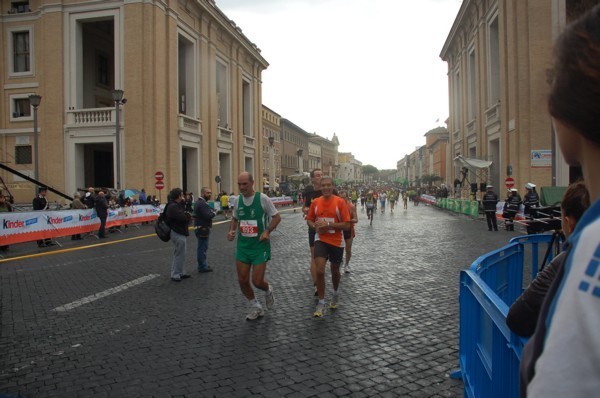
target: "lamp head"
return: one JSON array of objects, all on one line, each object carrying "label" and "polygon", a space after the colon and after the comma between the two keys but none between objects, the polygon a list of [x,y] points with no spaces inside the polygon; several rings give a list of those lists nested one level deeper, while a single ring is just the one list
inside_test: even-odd
[{"label": "lamp head", "polygon": [[123,99],[124,91],[119,89],[117,89],[112,91],[112,97],[115,102],[121,102]]},{"label": "lamp head", "polygon": [[268,141],[270,146],[273,146],[274,142],[274,138],[273,136],[269,136]]},{"label": "lamp head", "polygon": [[35,94],[33,94],[29,96],[29,100],[32,107],[36,108],[40,105],[42,96]]}]

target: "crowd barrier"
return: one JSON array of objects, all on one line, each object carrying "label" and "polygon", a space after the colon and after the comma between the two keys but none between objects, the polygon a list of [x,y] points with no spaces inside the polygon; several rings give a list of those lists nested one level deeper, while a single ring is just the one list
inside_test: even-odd
[{"label": "crowd barrier", "polygon": [[[94,209],[85,209],[81,210],[41,211],[0,213],[0,245],[8,245],[45,239],[51,239],[60,237],[97,231],[100,225],[100,221]],[[106,228],[153,221],[159,214],[162,208],[149,205],[137,205],[112,210],[108,210]]]},{"label": "crowd barrier", "polygon": [[[443,198],[433,198],[434,200],[427,203],[429,203],[454,212],[464,214],[476,218],[479,216],[479,202],[465,199]],[[499,201],[496,206],[496,219],[504,220],[502,216],[504,207],[504,201]],[[524,211],[524,207],[522,204],[514,220],[525,220]]]},{"label": "crowd barrier", "polygon": [[[99,230],[100,222],[94,209],[75,210],[40,211],[20,212],[6,212],[0,213],[0,246],[9,245],[45,239],[51,239],[78,234],[88,233]],[[108,211],[106,228],[115,227],[145,222],[150,222],[156,219],[164,206],[157,207],[150,205],[135,205],[128,207],[124,207]],[[276,207],[294,204],[291,197],[273,197],[272,201]],[[209,203],[214,210],[220,210],[220,203],[211,201]]]},{"label": "crowd barrier", "polygon": [[459,295],[460,309],[460,352],[459,356],[460,370],[451,375],[456,378],[462,378],[464,385],[464,396],[472,398],[519,397],[519,366],[523,347],[527,340],[512,333],[506,324],[506,318],[510,306],[522,293],[526,259],[531,259],[532,278],[534,278],[539,266],[539,252],[544,251],[552,244],[552,235],[530,235],[513,239],[508,245],[480,257],[466,270],[461,271]]}]

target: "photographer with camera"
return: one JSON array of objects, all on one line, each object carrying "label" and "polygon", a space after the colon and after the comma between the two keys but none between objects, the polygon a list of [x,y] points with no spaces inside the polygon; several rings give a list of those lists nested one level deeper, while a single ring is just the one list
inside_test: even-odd
[{"label": "photographer with camera", "polygon": [[[530,285],[512,305],[507,316],[506,323],[513,332],[523,337],[528,337],[532,335],[535,330],[541,306],[546,294],[552,283],[559,268],[566,258],[566,251],[563,251],[551,261],[549,265],[542,269]],[[570,185],[565,192],[561,204],[561,222],[563,234],[568,238],[586,209],[590,206],[590,196],[584,182],[580,181]]]}]

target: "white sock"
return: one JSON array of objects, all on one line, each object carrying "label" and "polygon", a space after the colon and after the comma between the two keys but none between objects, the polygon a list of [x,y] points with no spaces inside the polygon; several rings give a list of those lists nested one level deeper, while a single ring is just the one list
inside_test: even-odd
[{"label": "white sock", "polygon": [[320,298],[319,303],[319,304],[324,305],[326,304],[324,299],[321,300]]},{"label": "white sock", "polygon": [[257,299],[255,298],[251,300],[249,300],[250,305],[254,306],[259,307],[261,306]]}]

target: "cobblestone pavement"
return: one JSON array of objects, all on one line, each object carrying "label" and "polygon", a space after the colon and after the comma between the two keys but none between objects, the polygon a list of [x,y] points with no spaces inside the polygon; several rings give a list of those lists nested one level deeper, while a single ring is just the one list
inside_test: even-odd
[{"label": "cobblestone pavement", "polygon": [[[447,375],[458,367],[458,274],[480,255],[505,244],[519,232],[488,232],[484,222],[429,207],[411,205],[406,212],[397,208],[395,213],[376,214],[372,227],[360,209],[352,262],[352,273],[342,277],[339,308],[320,319],[312,317],[315,303],[308,270],[309,256],[306,226],[299,211],[282,210],[282,224],[272,235],[274,257],[266,273],[275,291],[276,306],[255,322],[245,321],[247,306],[237,284],[234,263],[233,243],[226,240],[227,222],[214,227],[208,257],[214,273],[197,274],[195,263],[195,237],[188,237],[187,268],[193,277],[176,284],[169,277],[173,246],[158,240],[150,226],[128,229],[122,234],[113,234],[101,244],[94,239],[73,242],[65,238],[63,248],[38,249],[34,243],[10,247],[10,259],[0,260],[0,395],[31,397],[51,396],[120,397],[148,396],[231,397],[262,396],[275,397],[371,397],[462,397],[462,382]],[[329,277],[327,283],[328,297],[332,288]],[[265,305],[262,291],[257,296]]]}]

